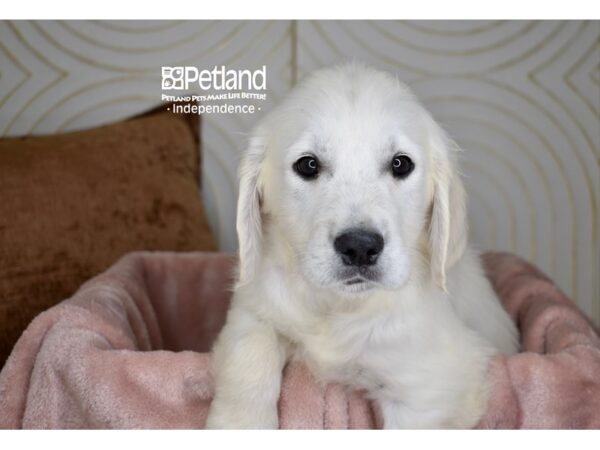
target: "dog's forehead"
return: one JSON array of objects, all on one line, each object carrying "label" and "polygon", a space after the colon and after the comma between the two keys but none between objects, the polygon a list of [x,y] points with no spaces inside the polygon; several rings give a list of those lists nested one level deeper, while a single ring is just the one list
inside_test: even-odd
[{"label": "dog's forehead", "polygon": [[405,102],[394,105],[378,104],[375,100],[366,105],[345,105],[339,108],[317,108],[304,122],[304,126],[298,128],[298,134],[288,147],[292,154],[300,152],[312,152],[325,156],[335,154],[339,155],[362,154],[403,150],[418,151],[425,139],[427,132],[420,115],[413,102]]},{"label": "dog's forehead", "polygon": [[268,128],[276,137],[277,147],[292,158],[302,152],[348,154],[364,154],[368,152],[388,151],[392,148],[416,151],[425,144],[428,132],[425,110],[410,90],[391,75],[366,68],[348,66],[340,69],[328,69],[318,73],[295,89],[271,115]]}]

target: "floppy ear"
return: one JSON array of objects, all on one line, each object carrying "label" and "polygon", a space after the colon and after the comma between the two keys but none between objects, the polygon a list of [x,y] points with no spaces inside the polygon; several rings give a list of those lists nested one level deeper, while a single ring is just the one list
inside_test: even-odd
[{"label": "floppy ear", "polygon": [[432,277],[438,286],[446,291],[446,273],[463,254],[466,246],[468,233],[466,199],[464,188],[455,164],[456,153],[459,149],[446,135],[438,125],[434,124],[434,130],[431,137],[431,142],[433,154],[433,196],[429,229],[430,262]]},{"label": "floppy ear", "polygon": [[262,236],[261,199],[262,195],[262,188],[260,184],[260,174],[265,152],[265,143],[261,137],[255,136],[250,139],[249,145],[241,161],[239,174],[240,182],[237,209],[237,218],[236,223],[239,245],[239,284],[246,284],[253,278],[256,267],[260,259]]}]

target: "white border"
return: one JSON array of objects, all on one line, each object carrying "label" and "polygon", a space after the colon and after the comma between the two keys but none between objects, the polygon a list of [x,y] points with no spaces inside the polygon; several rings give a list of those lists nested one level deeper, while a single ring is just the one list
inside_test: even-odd
[{"label": "white border", "polygon": [[281,19],[492,19],[600,19],[600,6],[592,0],[512,0],[494,1],[472,0],[413,0],[409,1],[391,0],[304,0],[293,3],[282,0],[224,0],[220,1],[182,0],[143,1],[109,0],[90,2],[71,0],[20,0],[16,1],[4,0],[0,12],[0,19]]},{"label": "white border", "polygon": [[116,449],[171,450],[202,449],[231,449],[248,450],[256,448],[262,450],[278,450],[339,449],[348,450],[395,449],[421,449],[500,450],[541,448],[548,450],[571,448],[581,449],[595,448],[600,440],[600,431],[431,431],[390,431],[372,430],[368,431],[28,431],[0,431],[0,438],[3,448],[35,448],[68,450],[73,449],[97,450]]}]

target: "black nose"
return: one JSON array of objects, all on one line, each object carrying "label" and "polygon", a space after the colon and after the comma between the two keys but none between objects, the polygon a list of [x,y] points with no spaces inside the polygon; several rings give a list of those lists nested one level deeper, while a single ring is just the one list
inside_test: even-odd
[{"label": "black nose", "polygon": [[339,253],[344,264],[352,266],[369,266],[375,264],[379,255],[383,249],[384,245],[384,241],[381,234],[363,230],[352,230],[343,233],[337,236],[334,242],[334,249]]}]

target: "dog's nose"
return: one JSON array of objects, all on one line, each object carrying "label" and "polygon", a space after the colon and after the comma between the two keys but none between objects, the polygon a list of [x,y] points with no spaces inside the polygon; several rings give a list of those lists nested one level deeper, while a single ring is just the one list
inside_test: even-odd
[{"label": "dog's nose", "polygon": [[384,246],[384,241],[381,234],[364,230],[350,230],[337,236],[334,242],[334,247],[337,253],[340,254],[342,260],[345,265],[356,266],[369,266],[375,264]]}]

